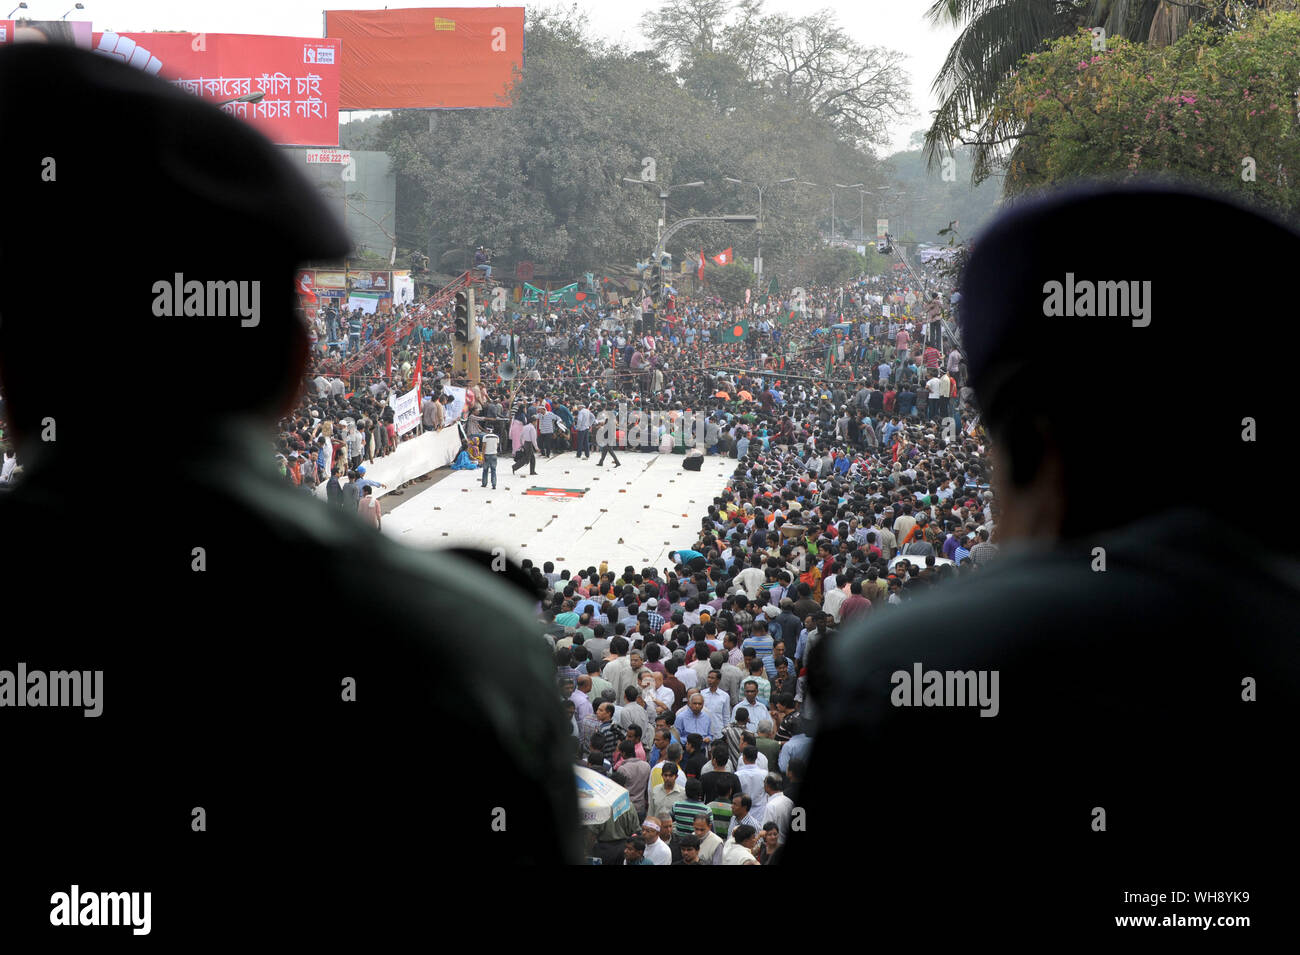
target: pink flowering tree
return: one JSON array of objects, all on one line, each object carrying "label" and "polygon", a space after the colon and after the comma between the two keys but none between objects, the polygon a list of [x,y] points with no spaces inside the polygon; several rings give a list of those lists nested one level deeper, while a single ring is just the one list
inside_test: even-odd
[{"label": "pink flowering tree", "polygon": [[1283,214],[1294,215],[1300,201],[1300,14],[1284,12],[1253,17],[1240,29],[1224,33],[1195,26],[1174,44],[1160,49],[1111,38],[1105,51],[1094,51],[1091,34],[1085,32],[1053,42],[1045,51],[1024,57],[1018,70],[1004,83],[995,110],[999,124],[1016,131],[1002,169],[1008,195],[1021,194],[1083,178],[1123,179],[1138,176],[1166,176],[1228,191]]}]

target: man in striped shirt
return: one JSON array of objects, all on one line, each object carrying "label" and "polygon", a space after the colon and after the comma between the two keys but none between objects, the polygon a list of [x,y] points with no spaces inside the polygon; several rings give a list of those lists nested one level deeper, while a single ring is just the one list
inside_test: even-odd
[{"label": "man in striped shirt", "polygon": [[552,410],[547,410],[538,415],[538,428],[540,439],[540,447],[543,457],[547,458],[551,456],[552,451],[558,452],[555,439],[556,422],[560,417]]},{"label": "man in striped shirt", "polygon": [[704,815],[708,826],[712,827],[712,818],[707,806],[702,802],[702,786],[698,780],[687,779],[685,786],[685,798],[674,803],[671,808],[674,830],[681,837],[695,832],[695,820],[697,816]]},{"label": "man in striped shirt", "polygon": [[776,672],[772,662],[774,641],[767,629],[767,618],[765,614],[762,619],[751,623],[751,635],[745,639],[742,645],[742,651],[747,648],[753,648],[759,660],[763,663],[765,671],[772,675]]},{"label": "man in striped shirt", "polygon": [[596,708],[596,715],[600,723],[597,733],[600,737],[601,747],[604,758],[611,761],[618,744],[624,740],[625,734],[623,728],[613,722],[614,712],[613,703],[603,702]]}]

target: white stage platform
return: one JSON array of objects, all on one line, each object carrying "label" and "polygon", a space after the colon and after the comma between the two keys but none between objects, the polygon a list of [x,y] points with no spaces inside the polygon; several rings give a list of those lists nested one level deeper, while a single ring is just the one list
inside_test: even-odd
[{"label": "white stage platform", "polygon": [[[710,503],[723,489],[738,462],[718,455],[706,456],[700,472],[683,471],[681,454],[620,452],[621,468],[615,468],[610,458],[597,468],[598,454],[580,461],[571,453],[537,461],[538,475],[529,477],[525,468],[512,478],[510,456],[499,457],[497,490],[481,488],[482,470],[455,471],[383,516],[383,532],[395,540],[419,548],[469,546],[489,551],[500,546],[511,560],[530,558],[539,566],[549,560],[572,571],[608,560],[610,569],[621,572],[626,565],[666,567],[668,551],[691,546]],[[583,497],[549,497],[524,494],[530,487],[586,489]]]}]

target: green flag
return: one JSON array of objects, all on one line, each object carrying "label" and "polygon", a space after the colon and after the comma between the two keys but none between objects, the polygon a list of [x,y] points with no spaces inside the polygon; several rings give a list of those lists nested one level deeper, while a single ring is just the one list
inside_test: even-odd
[{"label": "green flag", "polygon": [[735,322],[724,326],[718,331],[718,341],[721,343],[730,343],[740,341],[746,337],[748,330],[748,322],[747,318],[743,318]]},{"label": "green flag", "polygon": [[835,349],[836,347],[834,343],[831,343],[828,347],[825,370],[825,377],[830,379],[834,362]]}]

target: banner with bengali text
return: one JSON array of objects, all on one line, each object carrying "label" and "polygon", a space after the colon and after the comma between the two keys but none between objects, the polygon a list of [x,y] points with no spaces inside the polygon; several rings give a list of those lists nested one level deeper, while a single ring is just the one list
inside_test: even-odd
[{"label": "banner with bengali text", "polygon": [[394,422],[397,435],[402,435],[415,428],[420,423],[419,389],[414,389],[402,395],[392,397],[391,402],[394,413]]},{"label": "banner with bengali text", "polygon": [[162,32],[118,34],[109,32],[93,34],[94,51],[157,75],[202,98],[216,102],[264,94],[258,102],[228,102],[220,108],[250,123],[275,143],[285,145],[337,146],[341,40],[241,34]]}]

